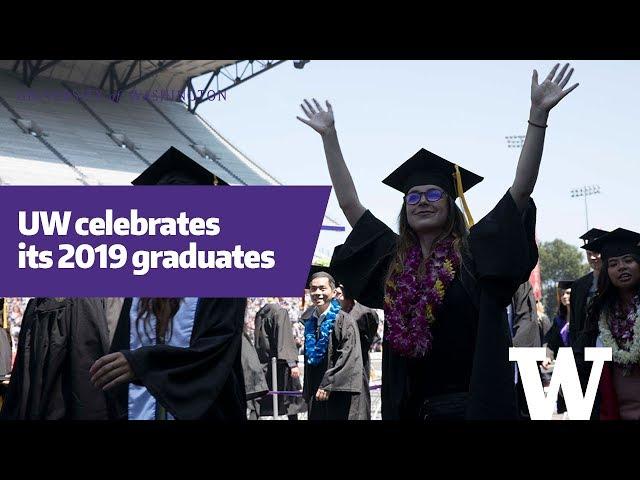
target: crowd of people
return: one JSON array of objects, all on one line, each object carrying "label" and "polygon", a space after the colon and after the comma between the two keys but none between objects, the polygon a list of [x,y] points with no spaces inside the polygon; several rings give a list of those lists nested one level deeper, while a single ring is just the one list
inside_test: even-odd
[{"label": "crowd of people", "polygon": [[[382,344],[382,418],[393,420],[528,419],[527,404],[519,372],[509,360],[509,347],[547,347],[548,357],[539,367],[544,382],[561,347],[573,349],[583,390],[592,366],[584,357],[585,347],[604,346],[613,349],[613,362],[605,368],[592,418],[640,420],[640,234],[621,228],[608,232],[593,229],[581,236],[592,272],[580,279],[564,279],[558,285],[558,313],[545,317],[527,281],[539,258],[535,237],[536,207],[532,197],[538,176],[550,111],[579,85],[567,86],[574,70],[557,64],[542,82],[533,70],[527,131],[512,183],[487,216],[475,223],[464,195],[484,178],[423,148],[399,166],[382,183],[402,193],[397,234],[362,205],[340,147],[332,105],[304,100],[302,121],[322,138],[328,171],[341,208],[352,229],[345,243],[335,248],[329,267],[311,266],[304,299],[129,298],[125,299],[34,298],[24,312],[11,381],[0,416],[4,418],[139,419],[205,419],[237,421],[279,413],[293,420],[305,410],[309,420],[366,420],[371,418],[370,352]],[[135,185],[220,185],[216,176],[173,148],[133,181]],[[269,393],[281,391],[275,405]]]}]

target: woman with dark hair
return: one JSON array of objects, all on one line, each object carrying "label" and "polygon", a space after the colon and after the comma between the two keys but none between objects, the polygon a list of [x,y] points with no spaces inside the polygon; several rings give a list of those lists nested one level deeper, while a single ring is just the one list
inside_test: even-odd
[{"label": "woman with dark hair", "polygon": [[[559,348],[564,347],[569,347],[571,343],[569,336],[570,302],[571,290],[573,282],[564,280],[558,282],[557,289],[557,300],[558,308],[556,316],[551,327],[545,336],[543,344],[547,346],[547,357],[542,364],[543,370],[549,370],[553,360],[557,357]],[[561,388],[558,399],[557,406],[557,413],[562,413],[566,412],[566,406],[562,390]],[[543,381],[551,378],[549,373],[543,374]]]},{"label": "woman with dark hair", "polygon": [[[241,355],[241,348],[246,298],[190,298],[125,298],[111,346],[111,353],[97,360],[90,369],[91,380],[95,386],[109,392],[110,419],[203,419],[241,421],[246,420],[246,400]],[[223,183],[213,174],[173,147],[133,181],[134,185],[210,185]]]},{"label": "woman with dark hair", "polygon": [[601,253],[602,269],[598,278],[597,295],[589,302],[585,328],[579,334],[581,343],[587,346],[604,346],[612,349],[612,363],[605,364],[600,385],[600,419],[640,420],[640,234],[619,228],[585,245],[591,252]]},{"label": "woman with dark hair", "polygon": [[567,347],[571,345],[569,334],[570,302],[572,282],[564,280],[557,283],[557,300],[558,306],[557,313],[554,319],[553,324],[545,336],[544,342],[556,358],[560,347]]},{"label": "woman with dark hair", "polygon": [[[297,118],[318,132],[322,137],[330,175],[340,206],[353,229],[346,242],[335,250],[330,266],[342,280],[351,286],[356,300],[373,308],[385,308],[385,324],[383,358],[382,419],[517,418],[514,371],[507,355],[511,342],[505,310],[519,285],[526,281],[538,258],[534,235],[536,207],[530,197],[538,175],[549,111],[578,84],[563,90],[572,74],[566,64],[557,76],[558,64],[540,85],[537,72],[533,71],[529,125],[513,184],[494,209],[474,227],[463,193],[483,179],[423,148],[382,182],[403,193],[404,199],[399,215],[399,236],[386,226],[361,204],[339,146],[331,104],[325,112],[316,100],[314,107],[307,100],[302,108],[307,118]],[[459,196],[467,216],[454,203]]]}]

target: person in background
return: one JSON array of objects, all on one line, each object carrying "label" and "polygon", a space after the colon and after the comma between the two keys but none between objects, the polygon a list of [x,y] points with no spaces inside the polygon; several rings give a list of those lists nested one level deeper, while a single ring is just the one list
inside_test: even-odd
[{"label": "person in background", "polygon": [[[257,313],[255,319],[254,344],[260,364],[270,390],[287,391],[300,391],[302,387],[300,380],[300,370],[298,366],[298,349],[293,334],[293,329],[289,316],[288,311],[277,303],[267,303]],[[297,414],[306,411],[306,405],[301,397],[285,395],[278,395],[278,415],[287,415],[289,420],[297,420]],[[273,397],[263,397],[260,401],[260,416],[273,416]],[[272,358],[276,358],[276,374],[277,386],[273,384]]]},{"label": "person in background", "polygon": [[[509,322],[512,334],[512,341],[513,347],[541,347],[540,332],[535,300],[532,286],[528,280],[518,288],[507,308]],[[519,372],[514,362],[514,367],[516,371],[514,379],[516,387],[519,414],[521,419],[529,419],[529,414],[526,399]]]},{"label": "person in background", "polygon": [[364,372],[358,326],[354,319],[347,313],[342,310],[340,303],[336,298],[336,284],[331,274],[320,271],[311,275],[309,287],[312,304],[301,317],[305,325],[305,369],[303,389],[303,395],[308,405],[308,420],[365,420],[370,417],[365,393],[366,381]]},{"label": "person in background", "polygon": [[[619,228],[609,233],[601,236],[582,248],[601,254],[602,269],[598,277],[597,293],[589,303],[586,323],[577,337],[585,347],[606,347],[612,349],[612,362],[605,362],[599,387],[600,395],[598,409],[600,419],[640,420],[640,233]],[[578,357],[576,361],[584,362],[584,358]]]}]

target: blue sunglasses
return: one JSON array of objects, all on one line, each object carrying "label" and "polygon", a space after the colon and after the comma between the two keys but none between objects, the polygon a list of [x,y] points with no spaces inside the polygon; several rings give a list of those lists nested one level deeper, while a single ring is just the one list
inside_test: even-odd
[{"label": "blue sunglasses", "polygon": [[424,192],[412,192],[404,196],[405,202],[409,205],[415,205],[419,203],[423,195],[424,195],[427,201],[432,203],[441,200],[444,195],[444,191],[440,189],[435,188],[431,188]]}]

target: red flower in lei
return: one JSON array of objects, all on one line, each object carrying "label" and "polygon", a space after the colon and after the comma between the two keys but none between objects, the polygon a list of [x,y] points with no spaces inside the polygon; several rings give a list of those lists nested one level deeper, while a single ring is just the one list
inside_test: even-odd
[{"label": "red flower in lei", "polygon": [[[448,286],[454,278],[460,261],[454,250],[452,240],[448,239],[438,243],[432,254],[424,260],[419,245],[414,246],[408,252],[403,267],[395,269],[386,285],[384,312],[388,328],[387,339],[392,350],[402,356],[413,358],[423,357],[431,349],[432,341],[431,325],[435,320],[435,313],[442,303]],[[425,275],[419,277],[418,270],[422,261],[425,262]]]}]

